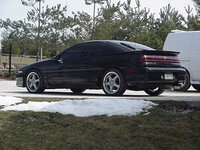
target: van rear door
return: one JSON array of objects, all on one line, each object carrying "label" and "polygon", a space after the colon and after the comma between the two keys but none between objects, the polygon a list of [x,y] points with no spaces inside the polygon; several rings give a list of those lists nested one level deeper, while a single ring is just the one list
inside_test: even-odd
[{"label": "van rear door", "polygon": [[190,48],[191,44],[192,36],[187,36],[189,35],[185,32],[182,32],[178,33],[169,33],[164,44],[163,50],[170,51],[176,51],[180,52],[179,56],[179,60],[185,65],[189,60],[190,62],[190,52],[191,54]]},{"label": "van rear door", "polygon": [[194,81],[200,80],[200,32],[194,32],[192,38],[191,46],[189,50],[191,54],[191,58],[192,74],[191,73],[192,78],[190,78]]}]

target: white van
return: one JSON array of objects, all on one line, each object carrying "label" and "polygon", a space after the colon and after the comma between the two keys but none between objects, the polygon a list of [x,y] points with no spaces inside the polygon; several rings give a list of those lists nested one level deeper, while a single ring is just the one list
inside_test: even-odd
[{"label": "white van", "polygon": [[176,51],[180,52],[179,57],[181,64],[187,71],[185,82],[181,85],[181,91],[187,91],[191,84],[196,90],[200,91],[200,31],[181,31],[175,30],[177,31],[172,31],[172,33],[169,33],[164,44],[163,50],[172,51]]}]

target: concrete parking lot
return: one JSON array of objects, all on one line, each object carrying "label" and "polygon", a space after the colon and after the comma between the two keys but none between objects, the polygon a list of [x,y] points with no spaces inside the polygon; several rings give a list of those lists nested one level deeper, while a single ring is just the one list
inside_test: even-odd
[{"label": "concrete parking lot", "polygon": [[44,90],[46,91],[42,94],[32,94],[27,92],[26,88],[21,88],[16,86],[16,81],[13,81],[0,79],[0,95],[14,96],[21,97],[42,97],[61,98],[66,98],[68,99],[77,98],[124,98],[136,99],[151,100],[167,100],[182,101],[186,101],[191,102],[200,103],[200,92],[198,92],[192,88],[188,89],[190,90],[186,92],[177,92],[168,90],[163,93],[162,95],[158,96],[150,96],[145,93],[146,92],[140,91],[133,91],[127,90],[124,94],[123,96],[114,97],[106,96],[102,90],[86,90],[83,94],[77,95],[73,94],[69,89],[52,89]]}]

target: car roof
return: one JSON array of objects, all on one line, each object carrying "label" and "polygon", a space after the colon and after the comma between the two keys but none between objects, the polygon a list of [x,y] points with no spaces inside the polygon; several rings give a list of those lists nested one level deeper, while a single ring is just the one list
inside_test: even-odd
[{"label": "car roof", "polygon": [[146,46],[142,44],[137,43],[128,41],[113,40],[95,40],[91,41],[83,42],[83,43],[98,42],[105,42],[112,43],[117,45],[131,47],[135,49],[133,50],[155,50],[153,48]]}]

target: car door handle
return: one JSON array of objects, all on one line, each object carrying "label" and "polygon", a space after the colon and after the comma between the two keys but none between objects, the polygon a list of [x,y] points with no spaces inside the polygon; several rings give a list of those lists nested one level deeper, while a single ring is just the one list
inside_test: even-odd
[{"label": "car door handle", "polygon": [[82,57],[84,57],[88,55],[88,52],[84,51],[82,51],[80,55]]}]

